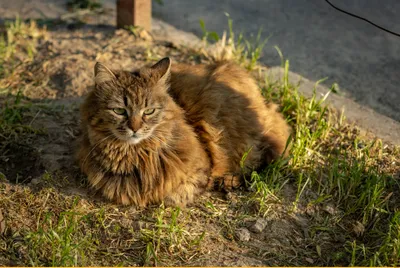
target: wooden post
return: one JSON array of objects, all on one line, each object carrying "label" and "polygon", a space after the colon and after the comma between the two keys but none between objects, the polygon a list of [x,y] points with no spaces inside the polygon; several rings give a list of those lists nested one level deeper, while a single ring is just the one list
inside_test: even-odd
[{"label": "wooden post", "polygon": [[143,27],[146,31],[151,31],[151,0],[117,0],[117,27],[122,28],[126,26],[138,26]]}]

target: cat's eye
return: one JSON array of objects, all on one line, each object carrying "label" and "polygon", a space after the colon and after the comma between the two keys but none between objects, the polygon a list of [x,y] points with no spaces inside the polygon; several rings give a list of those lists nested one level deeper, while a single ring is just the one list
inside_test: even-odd
[{"label": "cat's eye", "polygon": [[155,109],[148,109],[144,110],[143,114],[146,115],[150,115],[154,113],[155,111]]},{"label": "cat's eye", "polygon": [[126,110],[122,108],[114,108],[113,110],[116,114],[120,115],[124,115],[126,112]]}]

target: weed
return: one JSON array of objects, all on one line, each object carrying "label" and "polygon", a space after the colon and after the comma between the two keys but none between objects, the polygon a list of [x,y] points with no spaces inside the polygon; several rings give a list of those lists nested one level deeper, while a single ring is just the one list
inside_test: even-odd
[{"label": "weed", "polygon": [[91,249],[92,239],[90,234],[85,233],[81,230],[81,226],[87,222],[87,216],[76,212],[72,209],[60,214],[57,220],[52,213],[47,213],[44,215],[42,220],[38,225],[37,231],[28,233],[25,237],[28,249],[28,253],[31,266],[39,266],[44,263],[47,266],[73,266],[84,265],[86,261],[85,256]]},{"label": "weed", "polygon": [[[207,30],[204,21],[200,19],[200,26],[203,32],[203,41],[207,48],[204,52],[205,56],[214,60],[233,60],[244,66],[248,70],[253,70],[259,65],[258,61],[262,55],[262,51],[268,39],[269,38],[263,39],[261,37],[262,32],[261,28],[255,38],[251,39],[245,39],[242,33],[236,36],[233,30],[233,21],[228,13],[225,13],[228,19],[228,26],[229,34],[227,38],[225,31],[221,38],[217,32]],[[208,46],[208,40],[216,42],[213,46]]]},{"label": "weed", "polygon": [[27,23],[24,22],[17,17],[14,22],[6,22],[3,32],[0,32],[0,78],[2,78],[10,73],[13,68],[25,60],[32,60],[37,51],[36,47],[39,40],[47,37],[46,29],[40,29],[33,20]]},{"label": "weed", "polygon": [[[283,114],[294,129],[292,146],[290,150],[291,159],[283,159],[269,166],[261,173],[254,172],[249,181],[250,187],[256,191],[255,199],[259,202],[260,212],[265,211],[270,197],[280,200],[280,191],[285,183],[294,183],[297,190],[294,202],[295,209],[306,200],[310,204],[314,205],[332,202],[344,213],[340,217],[335,219],[334,225],[340,225],[349,220],[358,222],[362,229],[358,234],[364,237],[374,236],[373,240],[360,242],[357,238],[344,242],[348,251],[342,257],[349,253],[348,264],[353,265],[365,264],[372,265],[397,265],[399,258],[398,241],[399,214],[389,205],[396,183],[392,175],[383,169],[379,160],[382,156],[382,142],[378,140],[367,141],[363,138],[358,136],[354,129],[350,133],[348,127],[344,121],[343,115],[337,117],[334,111],[327,107],[324,102],[328,95],[317,98],[315,90],[313,95],[309,100],[299,93],[296,86],[291,85],[288,78],[289,62],[284,62],[285,75],[280,83],[273,83],[266,78],[264,85],[261,89],[264,96],[269,100],[273,100],[281,104]],[[311,192],[315,192],[313,200],[303,194]],[[388,216],[392,217],[388,228],[384,223]],[[377,247],[377,241],[382,244]]]},{"label": "weed", "polygon": [[142,231],[143,241],[147,243],[146,252],[144,259],[145,265],[153,264],[160,265],[168,263],[175,256],[179,256],[179,258],[188,260],[194,255],[195,255],[198,248],[205,235],[204,231],[200,233],[192,233],[185,229],[184,225],[181,221],[181,208],[165,209],[163,205],[156,209],[153,215],[156,221],[153,229],[143,229]]}]

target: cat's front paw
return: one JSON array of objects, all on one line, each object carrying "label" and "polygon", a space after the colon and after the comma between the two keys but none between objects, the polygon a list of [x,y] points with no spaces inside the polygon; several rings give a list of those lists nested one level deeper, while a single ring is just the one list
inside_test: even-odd
[{"label": "cat's front paw", "polygon": [[180,198],[167,197],[163,200],[165,208],[166,207],[176,207],[185,208],[187,204],[187,202],[186,202]]},{"label": "cat's front paw", "polygon": [[239,174],[226,174],[221,177],[215,177],[209,185],[209,189],[220,190],[231,191],[238,188],[242,185],[243,181],[242,176]]}]

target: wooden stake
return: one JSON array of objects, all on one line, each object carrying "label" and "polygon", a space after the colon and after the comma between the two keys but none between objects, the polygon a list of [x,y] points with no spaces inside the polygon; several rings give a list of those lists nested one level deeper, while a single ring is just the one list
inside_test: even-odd
[{"label": "wooden stake", "polygon": [[126,26],[134,26],[143,27],[146,31],[151,31],[151,0],[117,0],[117,27],[122,28]]}]

